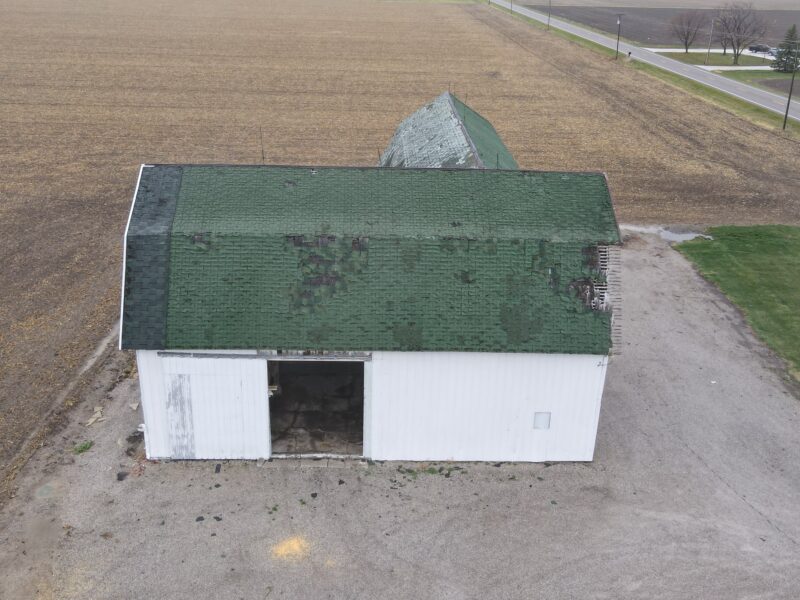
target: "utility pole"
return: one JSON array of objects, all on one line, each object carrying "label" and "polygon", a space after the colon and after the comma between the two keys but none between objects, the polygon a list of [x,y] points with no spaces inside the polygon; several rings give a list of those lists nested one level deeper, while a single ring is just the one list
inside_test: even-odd
[{"label": "utility pole", "polygon": [[790,108],[796,72],[798,68],[798,46],[799,42],[794,42],[794,57],[792,75],[788,97],[786,110],[784,119],[783,124],[783,130],[786,129]]},{"label": "utility pole", "polygon": [[619,45],[620,41],[621,29],[622,17],[624,13],[618,13],[617,16],[617,21],[618,29],[617,40],[616,45],[615,60],[617,60],[619,52]]},{"label": "utility pole", "polygon": [[552,0],[549,0],[548,7],[547,29],[549,32],[550,28],[550,24],[552,7]]},{"label": "utility pole", "polygon": [[709,60],[711,47],[713,38],[714,28],[716,17],[712,17],[711,24],[711,30],[709,38],[708,48],[707,53],[704,64],[707,65]]}]

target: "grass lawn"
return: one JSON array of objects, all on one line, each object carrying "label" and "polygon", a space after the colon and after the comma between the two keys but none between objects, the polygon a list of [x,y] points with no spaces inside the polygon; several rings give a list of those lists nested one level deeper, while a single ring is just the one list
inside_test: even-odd
[{"label": "grass lawn", "polygon": [[789,363],[790,371],[795,378],[800,379],[800,227],[776,226],[743,227],[727,226],[711,228],[708,233],[715,239],[709,240],[700,238],[677,245],[677,249],[694,262],[703,276],[716,284],[744,313],[748,321],[761,339]]},{"label": "grass lawn", "polygon": [[[706,55],[705,53],[692,52],[688,53],[682,52],[668,52],[659,54],[684,63],[696,65],[705,65]],[[709,58],[708,65],[719,66],[733,66],[733,59],[732,54],[724,55],[716,53],[710,53]],[[739,59],[739,66],[769,66],[771,61],[758,57],[747,55],[741,55]]]},{"label": "grass lawn", "polygon": [[[726,77],[749,84],[755,80],[764,80],[768,79],[783,80],[791,80],[791,73],[787,73],[770,70],[771,71],[714,71],[717,73]],[[800,76],[796,76],[796,80],[800,81]]]},{"label": "grass lawn", "polygon": [[[791,73],[786,73],[774,71],[721,71],[717,73],[725,77],[764,89],[776,93],[787,93],[789,82],[791,79]],[[799,81],[800,77],[796,76],[795,90]],[[782,84],[778,82],[787,82]]]}]

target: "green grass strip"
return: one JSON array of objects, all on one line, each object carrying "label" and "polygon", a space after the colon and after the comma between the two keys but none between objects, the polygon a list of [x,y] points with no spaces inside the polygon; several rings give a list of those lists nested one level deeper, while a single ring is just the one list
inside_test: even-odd
[{"label": "green grass strip", "polygon": [[711,240],[700,238],[679,244],[675,247],[693,262],[703,276],[717,285],[743,312],[748,322],[761,339],[788,363],[792,375],[800,380],[800,227],[769,225],[744,227],[724,226],[711,228],[708,233],[715,239]]}]

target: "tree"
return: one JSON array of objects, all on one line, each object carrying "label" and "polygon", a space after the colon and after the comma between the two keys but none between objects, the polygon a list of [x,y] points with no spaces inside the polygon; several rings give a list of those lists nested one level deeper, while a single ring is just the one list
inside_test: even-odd
[{"label": "tree", "polygon": [[[729,40],[725,31],[723,31],[721,27],[718,26],[714,32],[714,38],[722,47],[723,52],[722,53],[723,55],[727,55],[728,48],[729,44]],[[716,22],[721,15],[719,14],[713,18]]]},{"label": "tree", "polygon": [[733,64],[738,65],[740,56],[747,46],[759,40],[765,33],[766,27],[762,18],[753,8],[752,3],[741,3],[735,2],[726,5],[721,9],[718,21],[721,33],[727,40],[733,54]]},{"label": "tree", "polygon": [[670,24],[674,35],[681,43],[684,48],[687,54],[690,47],[697,37],[699,30],[705,26],[706,20],[704,13],[695,10],[680,13],[676,15],[671,19]]},{"label": "tree", "polygon": [[726,34],[722,33],[719,37],[719,41],[722,47],[723,51],[723,55],[727,55],[728,48],[729,44],[729,40]]},{"label": "tree", "polygon": [[798,43],[799,39],[796,25],[792,25],[785,35],[783,42],[779,45],[775,59],[771,65],[774,70],[782,72],[789,73],[798,69]]}]

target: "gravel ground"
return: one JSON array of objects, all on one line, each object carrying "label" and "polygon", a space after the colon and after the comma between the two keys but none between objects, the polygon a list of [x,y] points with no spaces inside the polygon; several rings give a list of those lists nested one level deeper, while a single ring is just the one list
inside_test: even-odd
[{"label": "gravel ground", "polygon": [[[436,598],[521,598],[535,593],[539,598],[795,598],[800,592],[800,518],[796,509],[800,490],[800,405],[776,358],[752,336],[737,311],[664,241],[654,235],[630,234],[623,256],[625,304],[624,345],[609,367],[595,460],[592,464],[417,464],[314,461],[148,463],[142,459],[140,442],[131,436],[140,420],[136,376],[112,387],[98,386],[73,413],[73,422],[37,454],[20,475],[18,495],[0,512],[0,587],[8,598]],[[95,443],[87,452],[74,456],[72,446],[88,439]],[[98,405],[106,419],[89,427],[84,426]]]}]

